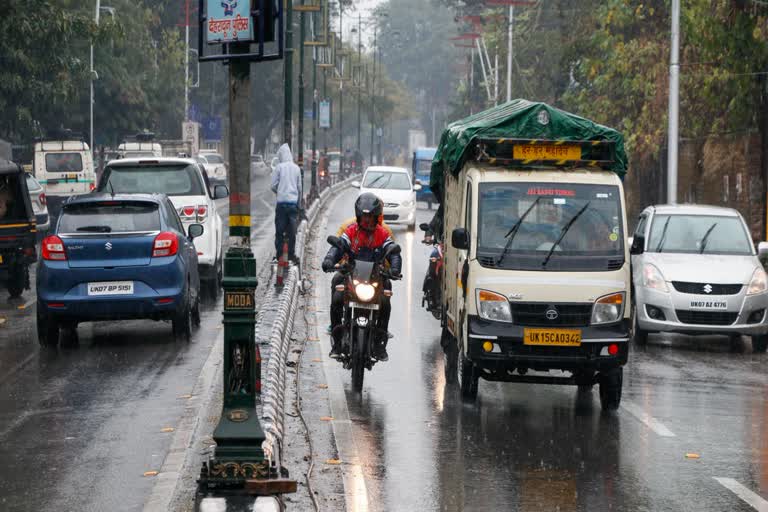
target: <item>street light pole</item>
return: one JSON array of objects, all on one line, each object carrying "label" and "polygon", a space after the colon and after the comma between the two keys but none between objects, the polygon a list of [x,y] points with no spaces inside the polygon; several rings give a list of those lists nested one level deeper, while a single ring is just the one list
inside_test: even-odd
[{"label": "street light pole", "polygon": [[303,10],[300,14],[300,31],[299,58],[299,89],[298,108],[299,112],[298,117],[298,140],[297,145],[298,157],[297,162],[301,171],[302,189],[303,191],[304,175],[304,151],[303,147],[304,141],[304,107],[305,85],[304,71],[305,63],[305,53],[304,49],[305,39],[305,17],[306,13]]},{"label": "street light pole", "polygon": [[[370,139],[370,163],[373,164],[374,160],[374,154],[375,148],[374,143],[375,121],[375,103],[376,81],[377,42],[377,24],[374,28],[373,64],[372,69],[371,94],[371,115],[370,122],[371,126]],[[381,164],[377,160],[376,164]]]},{"label": "street light pole", "polygon": [[512,77],[513,47],[513,35],[514,13],[514,5],[510,5],[509,8],[508,33],[508,43],[507,66],[507,71],[506,98],[507,102],[511,101],[511,81]]},{"label": "street light pole", "polygon": [[[90,113],[90,129],[89,140],[91,152],[95,154],[94,139],[94,76],[95,72],[94,67],[94,47],[92,42],[90,48],[90,105],[89,109]],[[100,0],[96,0],[95,15],[95,23],[97,27],[99,24]]]},{"label": "street light pole", "polygon": [[339,46],[340,58],[339,63],[340,67],[339,94],[339,142],[340,164],[339,172],[344,173],[345,156],[343,146],[343,74],[344,70],[343,29],[343,4],[339,1]]},{"label": "street light pole", "polygon": [[190,0],[186,0],[185,5],[185,73],[184,84],[185,88],[184,121],[189,121],[189,47],[189,31],[190,23],[189,16]]},{"label": "street light pole", "polygon": [[293,83],[293,32],[292,28],[293,24],[293,4],[292,0],[288,0],[285,4],[285,23],[286,27],[285,34],[284,80],[284,117],[283,136],[284,142],[291,146],[292,136],[292,104],[293,98],[292,93]]},{"label": "street light pole", "polygon": [[667,200],[669,204],[676,204],[677,200],[678,170],[678,137],[679,109],[679,46],[680,24],[680,0],[672,0],[671,52],[670,59],[669,110],[667,176]]}]

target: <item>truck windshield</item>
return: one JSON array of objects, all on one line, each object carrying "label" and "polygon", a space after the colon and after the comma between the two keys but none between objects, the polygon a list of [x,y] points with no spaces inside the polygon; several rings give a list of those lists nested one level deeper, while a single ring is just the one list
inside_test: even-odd
[{"label": "truck windshield", "polygon": [[417,159],[416,162],[416,168],[415,170],[418,175],[427,175],[431,172],[431,168],[432,160],[430,159]]},{"label": "truck windshield", "polygon": [[683,215],[666,215],[658,214],[654,216],[648,244],[648,252],[702,254],[752,255],[752,245],[749,237],[740,218],[733,216]]},{"label": "truck windshield", "polygon": [[98,190],[119,193],[163,193],[169,196],[195,196],[204,195],[204,188],[195,165],[179,164],[181,165],[162,165],[140,166],[122,165],[110,166],[106,168]]},{"label": "truck windshield", "polygon": [[[615,186],[582,184],[561,184],[526,182],[512,183],[480,183],[479,193],[477,258],[482,266],[518,270],[575,271],[600,271],[620,267],[624,261],[624,238],[619,187]],[[529,210],[523,221],[518,221]]]}]

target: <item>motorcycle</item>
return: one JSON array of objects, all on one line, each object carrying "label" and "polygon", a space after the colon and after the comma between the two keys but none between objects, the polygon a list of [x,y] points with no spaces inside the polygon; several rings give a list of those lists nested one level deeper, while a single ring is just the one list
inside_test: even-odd
[{"label": "motorcycle", "polygon": [[425,307],[436,319],[440,320],[442,315],[442,305],[441,296],[442,288],[441,275],[443,264],[443,245],[432,233],[427,223],[422,223],[419,228],[426,233],[422,244],[435,246],[430,257],[430,261],[423,285],[423,290],[422,307]]},{"label": "motorcycle", "polygon": [[[389,255],[399,253],[401,248],[393,244],[383,251],[377,251],[372,261],[357,260],[343,241],[335,236],[329,236],[327,240],[329,244],[344,252],[348,258],[348,263],[336,266],[332,271],[339,271],[345,278],[343,284],[337,285],[336,291],[345,291],[342,325],[335,328],[344,330],[341,339],[343,356],[338,359],[345,369],[352,370],[352,388],[358,392],[362,390],[365,369],[371,370],[377,361],[373,356],[374,343],[378,333],[379,312],[383,297],[392,297],[392,291],[384,289],[384,279],[400,279],[388,272],[383,263]],[[334,329],[334,337],[338,334]]]}]

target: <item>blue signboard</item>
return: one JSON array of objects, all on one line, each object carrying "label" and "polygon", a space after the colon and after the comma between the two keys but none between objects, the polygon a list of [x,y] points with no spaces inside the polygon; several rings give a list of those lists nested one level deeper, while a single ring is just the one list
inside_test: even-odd
[{"label": "blue signboard", "polygon": [[253,41],[253,20],[251,16],[251,0],[206,0],[207,10],[207,21],[206,26],[207,40],[208,44]]},{"label": "blue signboard", "polygon": [[314,117],[314,113],[313,109],[305,109],[304,116],[305,119],[313,119]]},{"label": "blue signboard", "polygon": [[202,126],[203,134],[203,139],[206,141],[213,141],[220,142],[222,138],[222,126],[221,117],[208,117],[203,120]]}]

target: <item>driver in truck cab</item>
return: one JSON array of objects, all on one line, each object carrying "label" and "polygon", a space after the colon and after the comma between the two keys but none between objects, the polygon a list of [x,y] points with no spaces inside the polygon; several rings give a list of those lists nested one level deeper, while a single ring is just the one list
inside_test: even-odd
[{"label": "driver in truck cab", "polygon": [[[341,239],[355,259],[372,260],[376,251],[383,250],[395,243],[390,229],[383,224],[383,202],[373,193],[364,193],[359,196],[355,204],[355,221],[342,227]],[[336,285],[344,283],[344,276],[337,271],[332,280],[332,299],[330,313],[331,319],[332,349],[329,356],[334,359],[341,356],[341,342],[339,338],[341,329],[337,329],[342,323],[345,293],[335,289]],[[386,350],[388,326],[391,310],[390,298],[385,296],[383,300],[379,318],[378,333],[374,355],[380,361],[388,361],[388,355]],[[347,256],[344,252],[332,246],[323,260],[322,268],[326,273],[344,262]],[[399,278],[402,266],[402,256],[394,253],[387,257],[391,275],[395,278]],[[391,281],[385,278],[383,285],[385,290],[391,290]]]}]

